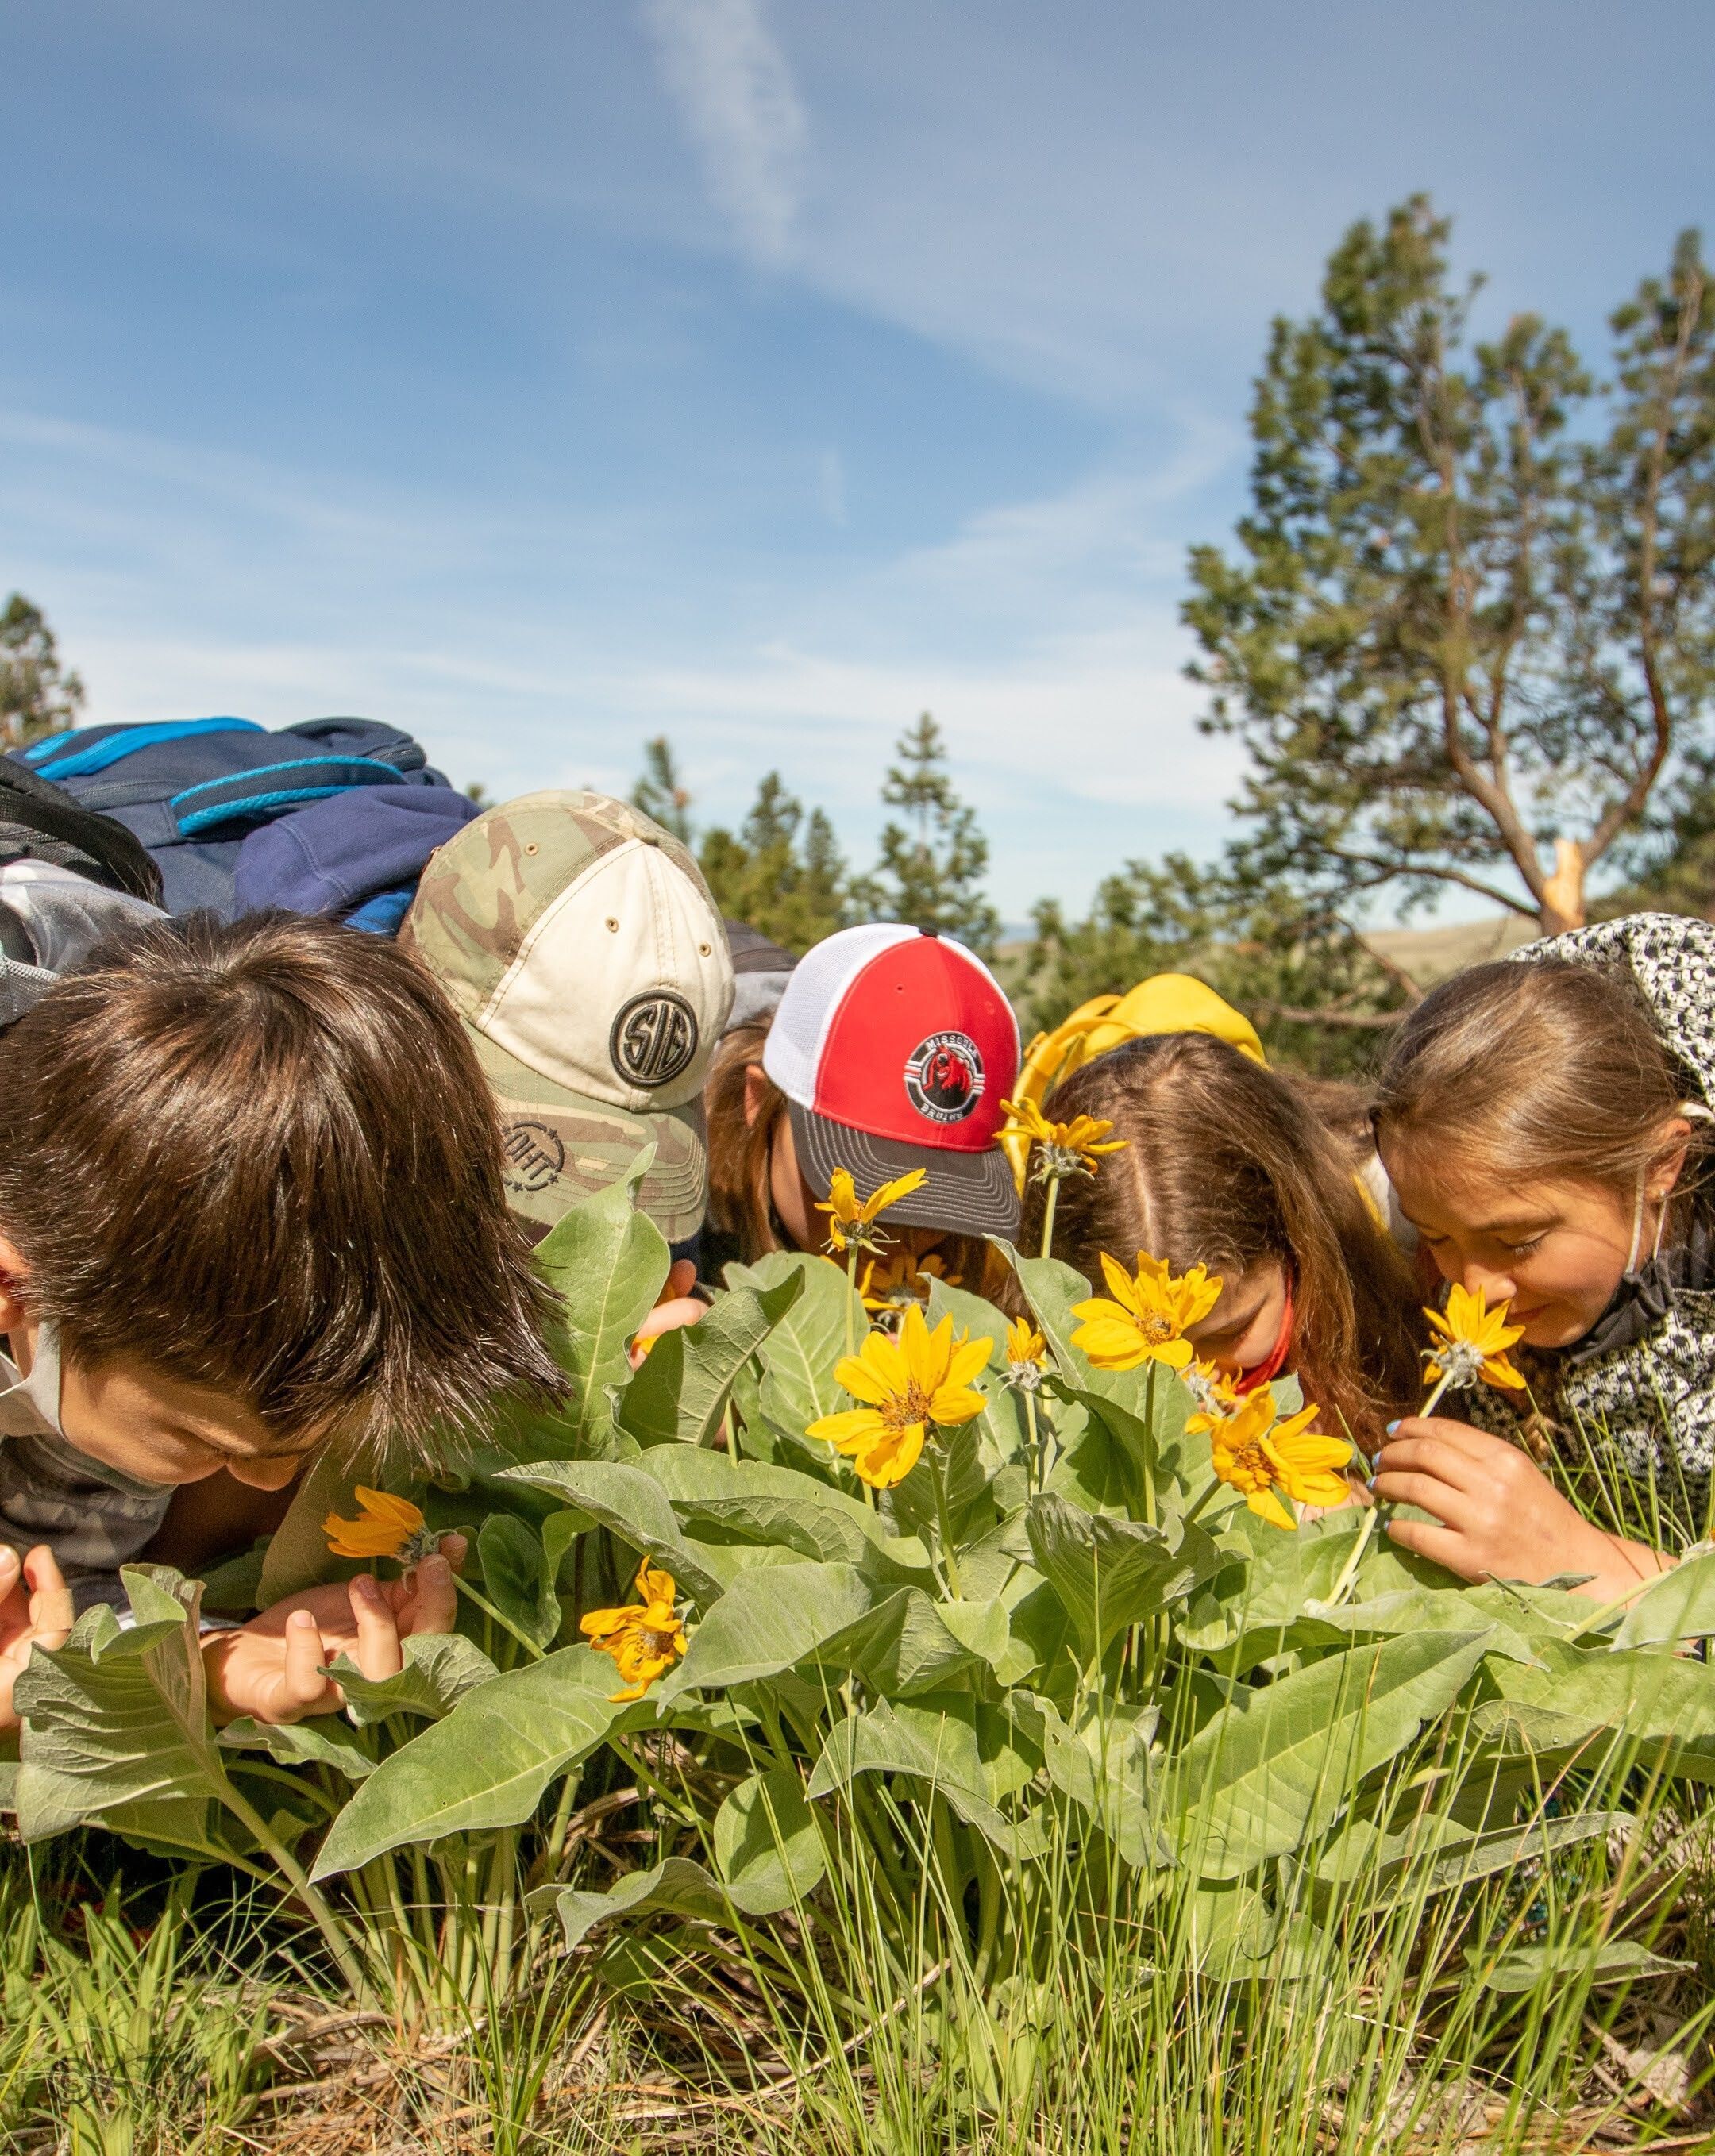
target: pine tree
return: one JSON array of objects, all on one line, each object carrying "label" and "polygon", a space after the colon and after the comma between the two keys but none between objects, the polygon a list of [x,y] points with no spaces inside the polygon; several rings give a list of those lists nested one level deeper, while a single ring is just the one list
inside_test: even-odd
[{"label": "pine tree", "polygon": [[819,808],[805,815],[802,804],[787,790],[778,772],[769,772],[760,783],[757,797],[737,835],[718,826],[704,834],[699,862],[724,915],[746,922],[782,946],[799,954],[850,921],[849,876],[829,820]]},{"label": "pine tree", "polygon": [[689,814],[692,797],[681,781],[670,740],[662,735],[648,741],[644,746],[644,767],[630,795],[631,804],[685,844],[692,843],[692,828]]},{"label": "pine tree", "polygon": [[991,954],[999,931],[999,917],[981,891],[988,850],[972,807],[960,799],[952,784],[940,729],[927,711],[900,738],[881,792],[883,804],[903,812],[905,823],[890,821],[881,834],[878,867],[855,887],[853,897],[868,916],[908,922],[924,929],[955,935],[985,957]]},{"label": "pine tree", "polygon": [[85,692],[79,675],[61,670],[54,636],[39,608],[15,591],[0,615],[0,752],[20,748],[37,739],[74,726]]}]

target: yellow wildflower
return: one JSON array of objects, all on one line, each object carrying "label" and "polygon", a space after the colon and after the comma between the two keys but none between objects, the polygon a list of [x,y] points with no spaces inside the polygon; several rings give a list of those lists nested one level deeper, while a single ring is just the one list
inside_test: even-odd
[{"label": "yellow wildflower", "polygon": [[354,1491],[360,1517],[352,1521],[330,1512],[321,1524],[331,1554],[351,1559],[393,1558],[409,1564],[434,1552],[439,1544],[439,1534],[427,1532],[424,1512],[408,1499],[359,1486]]},{"label": "yellow wildflower", "polygon": [[876,1315],[893,1312],[909,1300],[927,1301],[932,1282],[938,1278],[949,1286],[960,1286],[961,1276],[948,1270],[942,1257],[933,1250],[917,1258],[902,1247],[889,1255],[885,1260],[872,1259],[867,1263],[858,1289],[864,1308]]},{"label": "yellow wildflower", "polygon": [[907,1306],[897,1336],[871,1331],[856,1355],[843,1358],[835,1368],[836,1381],[862,1405],[817,1419],[805,1432],[850,1458],[858,1477],[874,1488],[891,1488],[909,1473],[920,1458],[930,1424],[955,1427],[981,1413],[984,1402],[970,1382],[991,1358],[993,1341],[954,1335],[952,1317],[947,1316],[931,1332],[919,1305]]},{"label": "yellow wildflower", "polygon": [[1003,1101],[999,1105],[1011,1119],[1001,1135],[1001,1142],[1020,1139],[1040,1148],[1034,1176],[1039,1180],[1054,1183],[1074,1174],[1094,1176],[1099,1158],[1125,1148],[1129,1141],[1109,1138],[1112,1122],[1081,1114],[1067,1124],[1048,1120],[1035,1101],[1027,1098],[1019,1102]]},{"label": "yellow wildflower", "polygon": [[593,1648],[613,1657],[626,1685],[609,1698],[614,1702],[636,1701],[686,1650],[686,1634],[675,1609],[677,1589],[670,1573],[653,1566],[645,1556],[636,1575],[634,1591],[641,1599],[633,1604],[591,1612],[582,1619],[580,1627]]},{"label": "yellow wildflower", "polygon": [[880,1214],[915,1191],[926,1180],[926,1170],[916,1169],[878,1188],[865,1201],[858,1201],[853,1176],[841,1167],[832,1173],[829,1200],[815,1207],[829,1216],[829,1240],[832,1249],[844,1250],[850,1244],[860,1248],[869,1247],[875,1240],[871,1231]]},{"label": "yellow wildflower", "polygon": [[1425,1378],[1439,1384],[1462,1388],[1479,1376],[1492,1385],[1514,1389],[1525,1389],[1526,1380],[1507,1358],[1507,1351],[1522,1337],[1524,1328],[1505,1323],[1511,1302],[1504,1301],[1492,1312],[1487,1309],[1483,1290],[1470,1291],[1456,1283],[1449,1290],[1445,1313],[1426,1306],[1424,1313],[1440,1338],[1425,1354]]},{"label": "yellow wildflower", "polygon": [[1084,1321],[1072,1339],[1096,1368],[1128,1371],[1153,1359],[1182,1372],[1194,1361],[1194,1350],[1182,1335],[1213,1310],[1223,1286],[1200,1263],[1182,1276],[1173,1276],[1163,1263],[1140,1252],[1134,1279],[1104,1252],[1100,1261],[1113,1299],[1093,1298],[1075,1306],[1073,1314]]},{"label": "yellow wildflower", "polygon": [[1250,1510],[1276,1525],[1290,1530],[1297,1524],[1276,1491],[1302,1503],[1326,1509],[1344,1503],[1351,1492],[1337,1469],[1351,1457],[1348,1445],[1307,1430],[1320,1409],[1312,1405],[1281,1420],[1269,1389],[1260,1386],[1233,1414],[1214,1420],[1210,1431],[1212,1461],[1216,1476],[1244,1494]]},{"label": "yellow wildflower", "polygon": [[1234,1412],[1243,1397],[1233,1376],[1220,1371],[1214,1361],[1197,1359],[1183,1373],[1184,1380],[1198,1403],[1198,1411],[1187,1419],[1187,1430],[1194,1433],[1209,1433],[1221,1420]]},{"label": "yellow wildflower", "polygon": [[1008,1327],[1006,1353],[1009,1363],[1014,1365],[1042,1362],[1045,1350],[1045,1342],[1043,1334],[1034,1329],[1028,1319],[1020,1318],[1010,1322]]}]

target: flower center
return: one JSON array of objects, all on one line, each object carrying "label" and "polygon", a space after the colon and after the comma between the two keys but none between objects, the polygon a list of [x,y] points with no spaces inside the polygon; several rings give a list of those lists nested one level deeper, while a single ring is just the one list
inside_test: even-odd
[{"label": "flower center", "polygon": [[903,1393],[890,1395],[878,1410],[885,1427],[891,1435],[929,1419],[930,1397],[913,1381]]},{"label": "flower center", "polygon": [[1451,1342],[1435,1351],[1435,1358],[1446,1374],[1451,1385],[1456,1389],[1480,1374],[1485,1357],[1483,1349],[1476,1342],[1461,1338]]},{"label": "flower center", "polygon": [[1248,1494],[1271,1487],[1274,1481],[1273,1468],[1260,1443],[1255,1440],[1231,1449],[1223,1448],[1224,1461],[1220,1470],[1222,1479]]},{"label": "flower center", "polygon": [[1167,1318],[1157,1311],[1148,1311],[1138,1314],[1134,1320],[1137,1330],[1149,1346],[1162,1346],[1174,1337],[1173,1327]]},{"label": "flower center", "polygon": [[637,1628],[636,1635],[637,1642],[645,1653],[653,1657],[676,1654],[676,1628],[663,1630],[643,1624]]}]

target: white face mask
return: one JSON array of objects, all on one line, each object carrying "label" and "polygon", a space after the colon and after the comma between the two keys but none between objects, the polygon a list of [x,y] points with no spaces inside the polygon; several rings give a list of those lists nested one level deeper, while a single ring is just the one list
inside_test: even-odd
[{"label": "white face mask", "polygon": [[39,1327],[30,1373],[0,1392],[0,1399],[20,1391],[29,1399],[49,1429],[64,1438],[60,1419],[61,1367],[57,1327],[45,1320]]}]

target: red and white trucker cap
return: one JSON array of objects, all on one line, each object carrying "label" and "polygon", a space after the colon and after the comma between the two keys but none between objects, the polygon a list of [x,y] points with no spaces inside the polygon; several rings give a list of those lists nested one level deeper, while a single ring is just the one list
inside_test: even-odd
[{"label": "red and white trucker cap", "polygon": [[1013,1233],[1019,1203],[1008,1160],[995,1143],[1018,1074],[1020,1047],[1016,1019],[997,980],[974,954],[955,940],[903,924],[880,923],[841,930],[814,947],[791,972],[763,1051],[763,1069],[787,1097],[799,1167],[819,1198],[826,1199],[835,1168],[850,1171],[860,1198],[912,1168],[926,1170],[925,1183],[888,1210],[888,1221],[972,1235]]}]

